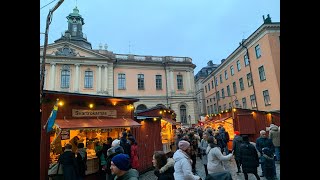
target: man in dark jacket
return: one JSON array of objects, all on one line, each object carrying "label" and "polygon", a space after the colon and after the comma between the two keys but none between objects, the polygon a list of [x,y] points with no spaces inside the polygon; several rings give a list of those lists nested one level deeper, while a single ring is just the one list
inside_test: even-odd
[{"label": "man in dark jacket", "polygon": [[241,173],[240,155],[240,147],[242,143],[242,141],[243,141],[239,131],[234,131],[235,136],[233,140],[233,142],[232,149],[235,160],[237,167],[237,171],[238,169],[237,173]]},{"label": "man in dark jacket", "polygon": [[243,142],[240,147],[240,162],[242,166],[242,169],[244,174],[245,180],[248,180],[248,173],[250,173],[254,174],[257,180],[260,180],[260,178],[257,172],[257,168],[259,167],[259,159],[257,151],[255,147],[249,142],[249,138],[246,134],[242,136]]},{"label": "man in dark jacket", "polygon": [[[263,148],[268,147],[273,154],[275,150],[275,148],[271,139],[269,139],[267,135],[265,130],[261,130],[260,132],[260,136],[261,137],[257,138],[256,143],[256,147],[257,149],[260,153],[262,155],[263,152],[262,151]],[[263,161],[259,161],[261,162],[262,175],[259,177],[264,177],[264,163]],[[259,157],[261,158],[261,156]],[[276,174],[275,175],[276,177]]]},{"label": "man in dark jacket", "polygon": [[130,157],[126,154],[118,154],[112,158],[111,163],[111,167],[110,167],[112,174],[116,175],[115,176],[114,180],[138,180],[139,178],[139,172],[135,169],[130,168]]}]

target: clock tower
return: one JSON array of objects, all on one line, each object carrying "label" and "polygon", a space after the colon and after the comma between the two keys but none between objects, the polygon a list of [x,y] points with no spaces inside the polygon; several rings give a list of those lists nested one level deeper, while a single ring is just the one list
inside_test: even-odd
[{"label": "clock tower", "polygon": [[83,47],[88,49],[92,49],[91,43],[87,41],[87,39],[84,35],[82,31],[82,27],[84,24],[84,20],[80,14],[79,15],[79,11],[76,6],[73,10],[73,12],[71,13],[66,17],[68,21],[68,30],[66,30],[64,34],[59,39],[54,41],[55,43],[64,41],[68,41]]}]

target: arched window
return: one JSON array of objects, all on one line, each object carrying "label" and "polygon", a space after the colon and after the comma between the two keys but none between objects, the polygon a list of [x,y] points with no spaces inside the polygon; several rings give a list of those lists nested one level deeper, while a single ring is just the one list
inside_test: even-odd
[{"label": "arched window", "polygon": [[185,105],[181,105],[180,108],[180,120],[181,124],[187,124],[187,119],[186,110],[186,106]]},{"label": "arched window", "polygon": [[136,111],[137,112],[143,111],[143,110],[147,109],[147,106],[143,104],[141,104],[137,106]]}]

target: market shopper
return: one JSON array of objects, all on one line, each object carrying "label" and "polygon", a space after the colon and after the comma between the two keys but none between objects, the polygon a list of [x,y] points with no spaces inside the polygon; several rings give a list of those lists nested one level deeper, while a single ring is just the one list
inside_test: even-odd
[{"label": "market shopper", "polygon": [[208,176],[207,164],[208,160],[206,152],[206,150],[208,146],[208,140],[207,142],[209,135],[209,133],[205,131],[206,132],[203,132],[202,138],[200,143],[199,144],[199,148],[201,156],[201,160],[204,166],[206,176],[207,174]]},{"label": "market shopper", "polygon": [[239,131],[234,131],[235,136],[234,137],[232,145],[232,149],[236,164],[237,168],[237,173],[241,173],[243,171],[241,171],[240,154],[240,147],[242,143],[242,141],[243,141]]},{"label": "market shopper", "polygon": [[106,164],[106,180],[113,180],[115,175],[113,174],[112,173],[110,168],[111,166],[111,162],[112,158],[118,154],[123,154],[124,152],[123,148],[120,145],[120,140],[116,139],[112,142],[112,147],[108,149],[107,153]]},{"label": "market shopper", "polygon": [[174,170],[174,162],[173,158],[168,158],[166,154],[162,151],[155,151],[153,155],[152,163],[155,168],[154,174],[157,176],[158,180],[174,180],[174,174],[173,176]]},{"label": "market shopper", "polygon": [[231,153],[227,155],[223,155],[221,151],[221,149],[217,143],[217,141],[213,136],[209,136],[208,139],[208,146],[206,151],[208,158],[207,168],[208,170],[208,174],[222,172],[226,171],[225,167],[224,167],[222,162],[225,161],[231,160],[233,154]]},{"label": "market shopper", "polygon": [[87,171],[87,154],[85,146],[84,148],[84,143],[80,142],[79,144],[78,142],[76,158],[78,167],[79,175],[78,180],[83,180],[86,174],[85,173],[86,169]]},{"label": "market shopper", "polygon": [[[273,154],[274,152],[274,148],[275,150],[273,143],[271,139],[269,139],[267,135],[265,130],[261,130],[260,132],[260,136],[261,137],[257,138],[256,143],[256,148],[259,152],[261,156],[260,157],[261,166],[262,174],[261,173],[260,177],[264,177],[265,176],[264,173],[264,162],[262,161],[261,160],[263,152],[262,151],[263,148],[268,147]],[[274,172],[274,176],[276,176],[276,172]]]},{"label": "market shopper", "polygon": [[132,169],[130,165],[130,157],[126,154],[118,154],[112,158],[111,161],[111,167],[110,167],[112,174],[116,175],[115,176],[114,180],[138,180],[139,178],[139,173],[136,169]]},{"label": "market shopper", "polygon": [[240,146],[240,162],[242,166],[242,170],[244,174],[245,180],[248,180],[248,173],[253,173],[257,180],[260,180],[260,178],[257,172],[257,168],[259,167],[259,159],[257,151],[255,147],[249,142],[249,138],[247,135],[243,135],[242,138],[243,142]]},{"label": "market shopper", "polygon": [[130,148],[131,152],[130,161],[132,168],[136,169],[139,168],[139,162],[138,149],[138,145],[134,137],[132,136],[131,135],[128,139],[128,141],[131,146]]},{"label": "market shopper", "polygon": [[78,178],[79,173],[76,159],[75,154],[76,153],[72,152],[72,146],[71,144],[67,144],[66,143],[64,152],[59,156],[58,162],[62,164],[63,170],[63,174],[64,180],[77,180]]},{"label": "market shopper", "polygon": [[280,129],[277,125],[271,124],[270,125],[269,138],[271,139],[275,147],[275,151],[276,161],[279,162],[280,162]]},{"label": "market shopper", "polygon": [[190,153],[190,144],[189,142],[185,140],[181,140],[178,144],[179,149],[174,153],[173,158],[175,162],[174,167],[174,179],[177,180],[182,180],[189,179],[194,180],[198,180],[201,178],[198,176],[193,174],[192,169],[192,161],[189,155]]}]

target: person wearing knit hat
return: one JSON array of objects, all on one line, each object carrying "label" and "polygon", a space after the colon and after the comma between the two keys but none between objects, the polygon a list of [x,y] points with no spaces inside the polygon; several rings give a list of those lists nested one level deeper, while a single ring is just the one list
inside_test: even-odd
[{"label": "person wearing knit hat", "polygon": [[188,141],[182,140],[180,141],[179,141],[178,145],[179,149],[183,149],[181,150],[185,151],[190,147],[190,143]]},{"label": "person wearing knit hat", "polygon": [[120,145],[120,140],[119,139],[115,139],[115,141],[114,139],[111,146],[114,147],[118,145]]},{"label": "person wearing knit hat", "polygon": [[234,131],[234,134],[239,136],[240,134],[240,132],[238,131]]},{"label": "person wearing knit hat", "polygon": [[115,176],[114,180],[118,179],[125,180],[138,180],[139,176],[139,172],[135,169],[132,169],[131,166],[130,161],[130,157],[126,154],[118,154],[112,158],[111,161],[111,165],[110,170],[111,168],[111,173],[115,175]]},{"label": "person wearing knit hat", "polygon": [[179,149],[173,154],[173,158],[175,162],[174,165],[174,174],[173,172],[174,178],[176,180],[183,180],[188,179],[193,180],[197,180],[202,179],[198,176],[193,174],[192,169],[192,161],[189,155],[190,151],[190,144],[189,142],[184,140],[180,140],[178,144]]}]

